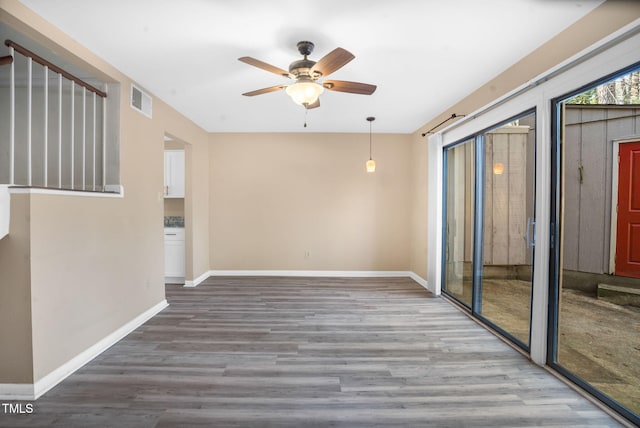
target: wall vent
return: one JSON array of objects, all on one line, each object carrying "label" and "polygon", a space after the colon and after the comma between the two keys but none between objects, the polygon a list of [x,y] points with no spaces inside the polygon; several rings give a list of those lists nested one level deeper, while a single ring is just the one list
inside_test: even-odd
[{"label": "wall vent", "polygon": [[131,89],[130,103],[132,108],[140,112],[146,116],[150,118],[152,117],[152,100],[151,96],[136,86],[132,84]]}]

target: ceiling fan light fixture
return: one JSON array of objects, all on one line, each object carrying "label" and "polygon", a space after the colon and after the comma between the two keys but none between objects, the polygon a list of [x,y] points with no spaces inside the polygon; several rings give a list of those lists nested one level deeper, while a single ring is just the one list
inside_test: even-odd
[{"label": "ceiling fan light fixture", "polygon": [[310,105],[316,102],[324,90],[323,86],[310,80],[301,80],[291,85],[287,86],[286,92],[292,99],[296,103],[300,105]]}]

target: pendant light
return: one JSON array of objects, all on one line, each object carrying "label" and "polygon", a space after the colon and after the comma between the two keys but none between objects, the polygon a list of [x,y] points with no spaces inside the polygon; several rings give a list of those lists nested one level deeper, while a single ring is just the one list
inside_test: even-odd
[{"label": "pendant light", "polygon": [[366,170],[369,174],[375,172],[376,166],[376,162],[372,158],[372,123],[375,119],[375,117],[367,117],[366,119],[369,123],[370,125],[369,140],[369,149],[370,155],[369,159],[366,163]]}]

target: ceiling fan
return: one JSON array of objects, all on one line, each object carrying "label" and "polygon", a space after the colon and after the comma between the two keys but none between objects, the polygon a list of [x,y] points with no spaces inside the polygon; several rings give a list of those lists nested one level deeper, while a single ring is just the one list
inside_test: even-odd
[{"label": "ceiling fan", "polygon": [[307,58],[313,52],[314,44],[309,41],[299,41],[297,47],[299,52],[305,58],[291,62],[289,66],[289,72],[251,57],[242,57],[237,60],[278,75],[293,79],[295,83],[288,85],[277,85],[244,93],[243,96],[254,96],[285,89],[294,102],[303,106],[307,109],[320,107],[319,95],[326,89],[334,91],[366,95],[374,93],[377,87],[374,85],[356,82],[333,80],[322,80],[329,75],[342,67],[355,58],[353,54],[342,48],[336,48],[317,62]]}]

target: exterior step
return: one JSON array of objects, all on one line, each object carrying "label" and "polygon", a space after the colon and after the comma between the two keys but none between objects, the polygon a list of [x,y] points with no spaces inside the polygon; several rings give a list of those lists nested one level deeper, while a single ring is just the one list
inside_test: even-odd
[{"label": "exterior step", "polygon": [[606,284],[599,283],[597,289],[597,294],[598,298],[613,303],[621,305],[628,305],[638,307],[640,307],[640,288],[636,288]]}]

